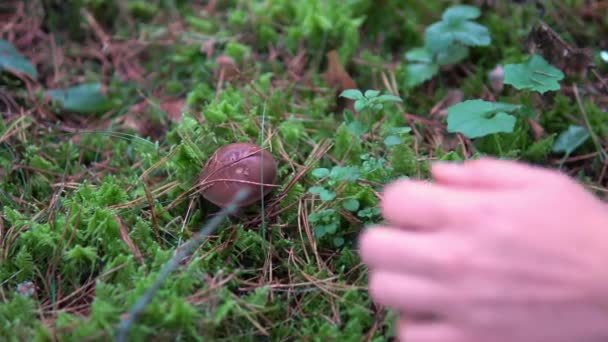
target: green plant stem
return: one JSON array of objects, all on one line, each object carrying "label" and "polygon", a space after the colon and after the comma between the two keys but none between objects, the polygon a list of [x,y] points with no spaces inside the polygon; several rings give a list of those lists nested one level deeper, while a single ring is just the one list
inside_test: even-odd
[{"label": "green plant stem", "polygon": [[500,156],[502,157],[504,154],[499,141],[496,133],[495,135],[494,133],[493,138],[497,146],[498,151]]},{"label": "green plant stem", "polygon": [[181,246],[177,248],[177,251],[171,259],[162,268],[153,284],[136,302],[131,308],[124,319],[120,323],[117,330],[117,342],[126,342],[129,330],[136,320],[171,273],[179,267],[181,260],[190,255],[195,248],[200,245],[205,238],[214,231],[227,216],[236,212],[239,203],[245,199],[249,191],[246,189],[241,189],[237,194],[231,203],[205,224],[205,226],[192,238]]}]

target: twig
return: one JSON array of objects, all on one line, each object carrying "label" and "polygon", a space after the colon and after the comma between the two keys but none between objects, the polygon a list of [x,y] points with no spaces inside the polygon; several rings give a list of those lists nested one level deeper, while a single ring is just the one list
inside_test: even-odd
[{"label": "twig", "polygon": [[205,238],[214,231],[224,218],[236,212],[239,203],[245,199],[249,191],[246,187],[239,191],[230,205],[221,210],[219,213],[206,223],[204,227],[187,242],[177,249],[177,251],[174,255],[163,267],[159,273],[157,279],[153,284],[136,302],[131,308],[124,319],[120,323],[117,329],[117,342],[126,342],[129,330],[134,323],[158,290],[171,273],[178,268],[181,261],[190,254],[193,249],[202,243]]}]

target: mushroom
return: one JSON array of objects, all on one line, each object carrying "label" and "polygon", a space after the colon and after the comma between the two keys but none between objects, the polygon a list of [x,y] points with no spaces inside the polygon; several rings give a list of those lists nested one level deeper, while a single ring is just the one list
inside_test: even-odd
[{"label": "mushroom", "polygon": [[275,185],[277,170],[277,165],[271,153],[256,145],[248,143],[232,143],[219,148],[211,157],[201,173],[199,180],[202,196],[207,200],[220,207],[227,207],[232,201],[240,189],[247,188],[248,194],[244,200],[239,203],[239,207],[248,206],[261,199],[263,190],[263,196],[267,195]]}]

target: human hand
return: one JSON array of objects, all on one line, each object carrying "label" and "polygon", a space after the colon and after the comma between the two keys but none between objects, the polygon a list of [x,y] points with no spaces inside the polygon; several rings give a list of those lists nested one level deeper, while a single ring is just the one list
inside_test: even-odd
[{"label": "human hand", "polygon": [[571,179],[556,172],[507,161],[486,159],[466,162],[462,165],[438,164],[432,167],[434,184],[417,181],[400,181],[386,187],[382,202],[382,209],[388,225],[368,228],[360,237],[360,254],[370,270],[370,293],[376,302],[395,309],[402,314],[398,329],[399,339],[409,342],[528,341],[608,341],[608,212],[604,204]]}]

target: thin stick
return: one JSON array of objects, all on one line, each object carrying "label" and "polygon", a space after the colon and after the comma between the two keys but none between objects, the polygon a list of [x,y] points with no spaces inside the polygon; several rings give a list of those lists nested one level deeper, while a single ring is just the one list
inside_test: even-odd
[{"label": "thin stick", "polygon": [[239,191],[232,202],[204,225],[204,227],[187,242],[180,247],[178,247],[176,252],[172,258],[165,264],[159,273],[156,280],[153,284],[137,301],[131,308],[124,319],[120,323],[117,329],[117,342],[126,342],[129,330],[136,320],[171,273],[179,267],[180,262],[192,252],[208,235],[212,233],[223,220],[227,216],[236,212],[239,203],[245,199],[249,191],[245,188]]}]

